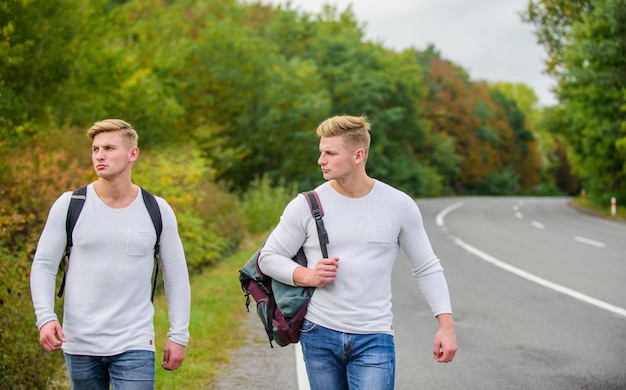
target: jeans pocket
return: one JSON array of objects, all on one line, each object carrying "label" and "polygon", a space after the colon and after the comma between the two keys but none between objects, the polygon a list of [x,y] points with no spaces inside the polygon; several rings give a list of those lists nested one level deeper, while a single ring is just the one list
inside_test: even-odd
[{"label": "jeans pocket", "polygon": [[300,329],[301,334],[302,333],[309,333],[313,331],[317,326],[318,325],[306,319],[304,319]]}]

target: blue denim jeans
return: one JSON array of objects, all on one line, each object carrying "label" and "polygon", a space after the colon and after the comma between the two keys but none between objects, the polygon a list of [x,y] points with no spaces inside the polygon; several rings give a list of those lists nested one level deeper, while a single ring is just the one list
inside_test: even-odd
[{"label": "blue denim jeans", "polygon": [[92,356],[64,354],[72,390],[109,390],[111,384],[113,390],[154,390],[155,364],[154,352],[141,350],[131,350],[115,356]]},{"label": "blue denim jeans", "polygon": [[387,334],[354,334],[338,332],[318,325],[308,320],[304,320],[301,330],[300,340],[311,390],[393,390],[395,379],[395,354],[394,337]]}]

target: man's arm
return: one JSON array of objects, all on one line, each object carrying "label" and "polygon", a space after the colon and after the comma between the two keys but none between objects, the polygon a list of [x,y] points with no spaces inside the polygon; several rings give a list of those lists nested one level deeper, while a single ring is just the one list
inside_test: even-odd
[{"label": "man's arm", "polygon": [[40,237],[31,267],[30,282],[31,295],[36,317],[36,325],[41,330],[48,322],[55,321],[58,325],[58,319],[54,311],[55,284],[60,262],[64,252],[66,243],[66,234],[65,223],[71,192],[67,192],[60,196],[51,207],[46,223]]},{"label": "man's arm", "polygon": [[[320,281],[315,279],[314,270],[300,266],[291,259],[307,239],[307,222],[312,221],[311,213],[307,201],[304,196],[299,195],[290,201],[283,211],[279,222],[266,241],[261,251],[258,262],[259,267],[262,273],[284,284],[303,286],[319,286]],[[316,237],[316,248],[320,246]],[[307,256],[312,255],[307,252]]]},{"label": "man's arm", "polygon": [[[169,369],[174,369],[181,365],[184,357],[184,348],[187,344],[189,339],[190,299],[190,288],[188,272],[183,246],[179,235],[175,214],[169,205],[161,198],[157,198],[162,215],[163,227],[160,244],[160,252],[166,296],[168,307],[168,317],[170,325],[168,336],[167,362]],[[176,345],[182,347],[182,353]]]},{"label": "man's arm", "polygon": [[435,359],[439,362],[450,362],[454,358],[457,348],[449,291],[443,268],[433,250],[423,224],[421,213],[414,201],[410,200],[402,210],[406,218],[400,238],[400,242],[410,261],[413,274],[423,295],[426,299],[433,313],[439,322],[439,329],[435,336],[433,352]]}]

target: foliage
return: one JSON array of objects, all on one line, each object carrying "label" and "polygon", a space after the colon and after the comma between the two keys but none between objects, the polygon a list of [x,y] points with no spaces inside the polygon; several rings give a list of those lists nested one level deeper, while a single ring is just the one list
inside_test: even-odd
[{"label": "foliage", "polygon": [[[63,132],[52,130],[48,133],[31,139],[28,143],[24,142],[17,148],[0,148],[1,152],[5,159],[0,160],[0,223],[0,245],[11,248],[23,248],[24,243],[33,247],[47,216],[46,211],[62,191],[78,188],[92,175],[89,162],[89,148],[77,146],[79,137],[86,143],[84,135],[73,131]],[[61,144],[69,149],[58,150],[57,145]],[[75,151],[83,149],[83,153]]]},{"label": "foliage", "polygon": [[563,139],[562,132],[564,109],[561,107],[554,107],[545,110],[543,118],[538,127],[545,129],[546,133],[550,134],[552,142],[550,145],[552,152],[546,155],[547,162],[546,167],[550,171],[549,176],[553,179],[547,182],[549,183],[553,180],[555,185],[560,191],[569,195],[575,195],[580,191],[581,187],[580,179],[576,174],[574,170],[572,158],[575,154],[570,150],[567,144]]},{"label": "foliage", "polygon": [[[446,134],[454,143],[455,160],[458,161],[458,168],[449,166],[447,178],[449,187],[461,192],[480,193],[486,188],[485,183],[493,182],[493,177],[506,177],[519,181],[513,187],[509,185],[501,191],[508,192],[512,187],[520,191],[528,191],[539,182],[539,169],[541,164],[532,133],[527,129],[524,115],[515,102],[496,90],[490,90],[487,85],[471,82],[464,71],[440,57],[439,53],[430,48],[430,52],[420,54],[417,59],[424,64],[430,64],[427,80],[429,90],[425,104],[425,115],[430,124],[433,132]],[[512,168],[514,175],[507,174]]]},{"label": "foliage", "polygon": [[[51,204],[62,191],[79,187],[92,171],[82,167],[78,162],[88,158],[88,148],[85,155],[68,152],[76,149],[79,137],[85,142],[84,134],[77,134],[73,131],[63,132],[53,130],[48,134],[32,138],[28,144],[23,141],[18,149],[0,149],[5,159],[0,162],[0,272],[3,276],[0,291],[0,343],[2,347],[0,354],[0,388],[5,388],[4,384],[11,383],[11,389],[42,389],[50,387],[48,380],[62,364],[63,359],[60,353],[47,354],[39,344],[30,294],[29,281],[31,257]],[[64,145],[70,150],[57,150],[56,144]],[[56,313],[62,313],[59,306]]]},{"label": "foliage", "polygon": [[476,184],[477,190],[478,193],[486,195],[514,195],[519,193],[519,187],[520,179],[513,169],[507,169],[491,173],[490,175],[480,182]]},{"label": "foliage", "polygon": [[66,0],[35,1],[23,0],[10,0],[0,3],[0,145],[3,141],[11,143],[25,139],[34,134],[37,129],[33,122],[47,118],[48,100],[55,100],[57,93],[69,75],[69,70],[72,59],[71,42],[76,31],[74,22],[80,19],[81,1],[77,2]]},{"label": "foliage", "polygon": [[[256,176],[265,175],[274,184],[294,179],[300,191],[319,183],[319,173],[314,163],[318,152],[314,127],[329,116],[339,114],[368,115],[373,123],[374,151],[369,168],[371,174],[416,195],[464,192],[495,170],[511,166],[518,172],[523,192],[537,180],[535,161],[509,155],[509,151],[529,147],[532,153],[537,147],[514,137],[509,126],[516,111],[499,106],[503,101],[490,97],[484,84],[473,82],[462,68],[453,64],[449,73],[435,50],[394,52],[375,42],[365,42],[363,28],[350,7],[340,10],[327,4],[318,15],[295,11],[290,4],[276,8],[262,4],[212,0],[147,0],[79,2],[77,6],[64,6],[63,0],[55,0],[40,10],[34,2],[13,0],[3,23],[3,49],[11,60],[2,76],[7,106],[12,110],[6,113],[5,139],[16,139],[16,133],[28,138],[43,122],[73,127],[111,116],[129,119],[142,133],[142,145],[148,148],[194,143],[209,166],[214,167],[214,178],[236,192],[245,191]],[[438,112],[444,109],[456,119],[444,124]],[[446,159],[436,153],[449,150],[453,144],[455,152]],[[45,100],[29,99],[34,87]],[[41,20],[41,24],[27,24],[28,20]],[[39,102],[33,111],[31,102]],[[50,65],[42,72],[41,64]],[[48,29],[53,24],[63,28]]]},{"label": "foliage", "polygon": [[[0,343],[2,347],[0,351],[0,389],[15,389],[24,390],[49,388],[48,378],[52,377],[63,363],[63,359],[61,353],[46,353],[38,342],[38,335],[34,325],[35,321],[29,290],[30,259],[27,255],[33,248],[24,248],[19,252],[0,245],[0,273],[2,277],[0,292]],[[32,370],[36,370],[38,375],[33,375]]]},{"label": "foliage", "polygon": [[619,146],[626,138],[626,111],[625,102],[626,80],[623,75],[626,64],[626,10],[622,1],[607,0],[597,3],[594,11],[584,16],[582,21],[572,25],[572,36],[576,41],[576,45],[568,46],[564,52],[564,64],[569,74],[561,83],[560,97],[567,102],[567,128],[565,135],[579,157],[578,171],[585,182],[591,196],[602,204],[608,202],[612,196],[617,196],[620,202],[626,201],[626,150]]},{"label": "foliage", "polygon": [[218,262],[221,256],[238,247],[243,226],[239,200],[214,183],[214,172],[207,167],[197,151],[188,149],[169,148],[161,151],[148,153],[133,167],[134,181],[156,195],[166,199],[175,211],[179,227],[179,233],[183,242],[188,266],[191,271],[200,272],[203,268]]},{"label": "foliage", "polygon": [[242,211],[245,217],[246,223],[246,230],[251,233],[255,234],[266,231],[277,224],[284,208],[297,194],[295,186],[288,187],[283,184],[278,186],[273,186],[267,176],[263,176],[254,180],[248,190],[243,196],[243,204]]},{"label": "foliage", "polygon": [[[117,6],[115,2],[101,0],[84,7],[84,17],[76,21],[77,34],[72,43],[74,58],[69,70],[71,75],[64,83],[64,87],[60,92],[59,101],[73,103],[53,105],[50,109],[63,125],[72,126],[83,125],[112,115],[129,120],[142,133],[142,145],[147,146],[173,142],[171,135],[185,111],[176,99],[170,72],[183,65],[176,55],[172,55],[172,50],[178,51],[186,45],[186,40],[179,38],[180,21],[172,18],[173,14],[158,1],[144,1],[144,7],[138,8],[135,1]],[[178,35],[174,39],[174,29]]]},{"label": "foliage", "polygon": [[582,194],[572,199],[572,205],[577,208],[586,213],[607,219],[611,219],[622,223],[626,222],[626,208],[624,204],[616,203],[615,215],[613,215],[611,204],[609,199],[609,203],[599,204],[585,195]]},{"label": "foliage", "polygon": [[558,75],[563,62],[563,49],[567,44],[572,42],[570,34],[572,24],[580,20],[583,15],[591,11],[597,1],[591,0],[529,0],[527,7],[521,14],[523,20],[534,25],[536,29],[535,33],[539,43],[543,45],[547,52],[546,65],[546,70],[549,74]]},{"label": "foliage", "polygon": [[560,0],[530,1],[526,18],[536,26],[540,42],[546,45],[550,58],[547,70],[556,76],[558,83],[558,93],[561,104],[558,112],[551,116],[552,127],[560,133],[568,144],[569,157],[575,171],[580,177],[590,199],[603,205],[614,195],[620,203],[626,201],[626,131],[626,115],[625,100],[626,81],[623,70],[626,66],[624,54],[626,50],[626,9],[622,0],[583,1],[567,2]]}]

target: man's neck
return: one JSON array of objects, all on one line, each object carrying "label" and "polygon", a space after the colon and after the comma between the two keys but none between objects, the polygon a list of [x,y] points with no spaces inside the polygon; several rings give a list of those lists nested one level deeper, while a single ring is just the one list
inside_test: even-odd
[{"label": "man's neck", "polygon": [[366,175],[362,176],[357,179],[351,177],[351,180],[341,180],[335,179],[330,182],[331,186],[339,193],[344,196],[351,198],[361,198],[367,195],[372,189],[374,185],[375,180]]},{"label": "man's neck", "polygon": [[139,189],[130,180],[126,181],[113,181],[100,178],[94,183],[94,189],[99,198],[108,206],[114,208],[124,208],[131,204],[137,196]]}]

